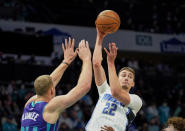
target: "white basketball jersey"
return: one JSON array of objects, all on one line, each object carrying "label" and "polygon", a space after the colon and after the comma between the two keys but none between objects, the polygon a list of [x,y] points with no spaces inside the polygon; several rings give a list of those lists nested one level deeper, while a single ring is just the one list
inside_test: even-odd
[{"label": "white basketball jersey", "polygon": [[126,106],[124,106],[124,104],[114,98],[111,93],[110,87],[107,82],[106,80],[101,86],[98,86],[98,88],[99,98],[95,108],[91,117],[91,118],[86,126],[86,131],[100,131],[101,129],[104,125],[109,126],[110,126],[116,131],[125,131],[128,124],[135,118],[136,114],[140,109],[142,105],[142,101],[140,97],[136,95],[132,94],[130,94],[130,104]]}]

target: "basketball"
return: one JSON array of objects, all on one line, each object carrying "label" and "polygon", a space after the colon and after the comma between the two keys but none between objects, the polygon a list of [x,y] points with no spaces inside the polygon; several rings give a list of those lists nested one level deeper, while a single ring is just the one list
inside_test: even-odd
[{"label": "basketball", "polygon": [[110,33],[108,34],[116,32],[119,29],[120,25],[120,18],[119,16],[115,11],[111,10],[105,10],[101,12],[100,12],[95,22],[96,26],[100,32],[106,33]]}]

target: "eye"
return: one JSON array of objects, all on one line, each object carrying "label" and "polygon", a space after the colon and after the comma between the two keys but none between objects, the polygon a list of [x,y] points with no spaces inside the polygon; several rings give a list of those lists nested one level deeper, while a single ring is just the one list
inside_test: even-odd
[{"label": "eye", "polygon": [[127,75],[125,74],[120,75],[123,77],[124,77]]},{"label": "eye", "polygon": [[132,79],[134,77],[132,75],[128,75],[130,76],[128,77]]}]

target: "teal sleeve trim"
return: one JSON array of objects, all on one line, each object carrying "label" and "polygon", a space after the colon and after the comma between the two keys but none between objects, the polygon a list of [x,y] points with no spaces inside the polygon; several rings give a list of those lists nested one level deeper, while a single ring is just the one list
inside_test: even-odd
[{"label": "teal sleeve trim", "polygon": [[35,106],[34,102],[31,103],[32,107],[34,107]]},{"label": "teal sleeve trim", "polygon": [[51,124],[47,123],[47,131],[49,131],[50,130]]},{"label": "teal sleeve trim", "polygon": [[57,130],[56,129],[56,127],[57,121],[54,126],[54,127],[53,131]]},{"label": "teal sleeve trim", "polygon": [[24,131],[24,127],[22,125],[21,127],[21,131]]},{"label": "teal sleeve trim", "polygon": [[37,127],[33,127],[33,131],[37,131]]}]

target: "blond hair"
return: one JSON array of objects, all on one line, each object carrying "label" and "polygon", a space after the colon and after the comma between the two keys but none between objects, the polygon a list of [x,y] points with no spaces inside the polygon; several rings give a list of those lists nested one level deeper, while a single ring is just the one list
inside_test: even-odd
[{"label": "blond hair", "polygon": [[125,67],[121,68],[118,74],[118,77],[120,73],[124,70],[131,71],[129,72],[133,73],[134,77],[135,80],[135,72],[133,68],[129,67]]},{"label": "blond hair", "polygon": [[38,77],[37,77],[35,81],[34,82],[34,87],[37,95],[41,96],[45,95],[50,88],[51,88],[52,84],[53,84],[52,79],[49,75],[42,75]]},{"label": "blond hair", "polygon": [[171,125],[173,125],[174,128],[180,131],[185,131],[185,119],[184,119],[181,117],[172,117],[168,119],[168,126]]}]

